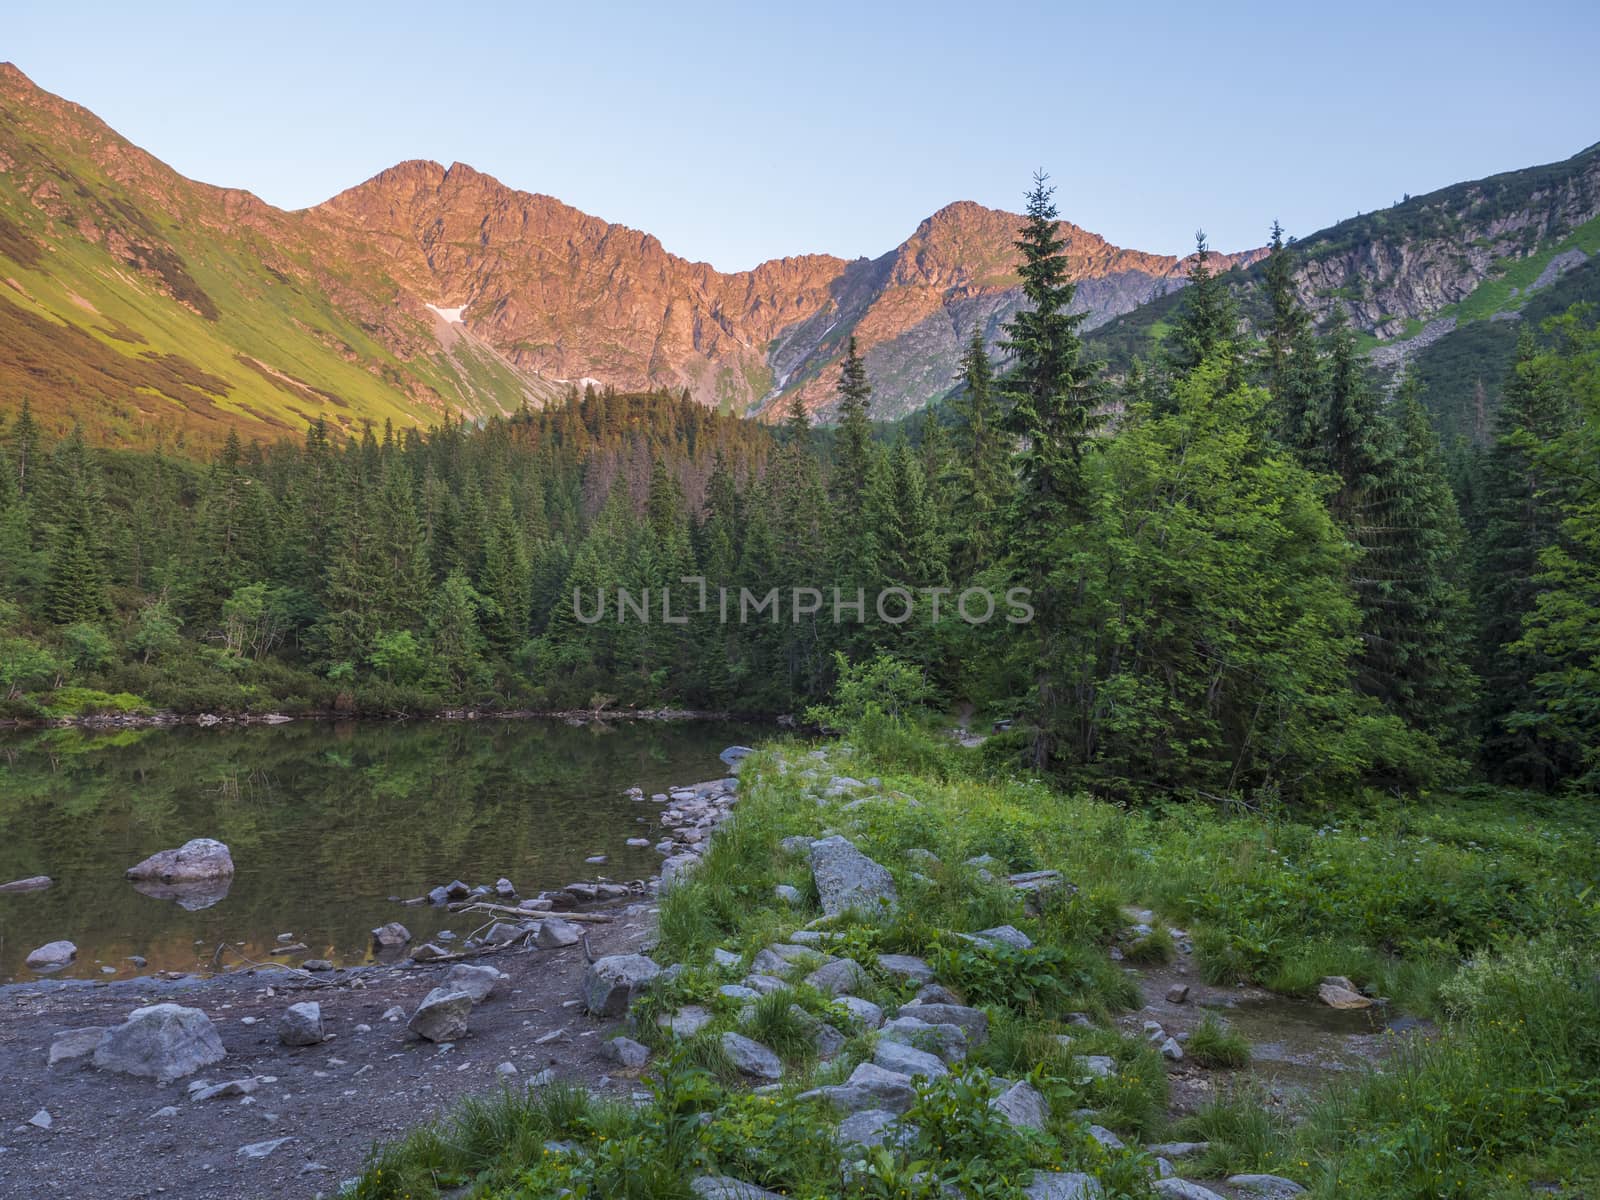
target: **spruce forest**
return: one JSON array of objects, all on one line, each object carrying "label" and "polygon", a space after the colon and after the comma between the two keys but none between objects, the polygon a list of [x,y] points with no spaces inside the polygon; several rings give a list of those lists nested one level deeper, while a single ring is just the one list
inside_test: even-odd
[{"label": "spruce forest", "polygon": [[[1390,389],[1369,372],[1350,329],[1318,334],[1291,287],[1296,247],[1275,228],[1265,269],[1268,316],[1245,324],[1223,279],[1209,271],[1205,239],[1158,353],[1115,375],[1097,360],[1064,269],[1052,187],[1038,177],[1016,245],[1026,302],[991,358],[980,330],[963,359],[963,384],[946,403],[897,423],[875,423],[868,372],[852,340],[838,380],[837,425],[816,429],[797,400],[783,424],[767,426],[716,412],[682,394],[588,388],[506,418],[337,436],[319,421],[298,440],[230,440],[211,459],[92,447],[81,430],[43,428],[23,387],[0,430],[0,717],[28,720],[156,712],[418,715],[442,711],[685,709],[798,715],[865,671],[885,693],[1000,728],[981,753],[1105,797],[1228,800],[1256,807],[1420,792],[1475,780],[1552,792],[1593,794],[1600,782],[1600,340],[1594,311],[1581,305],[1522,333],[1489,438],[1443,445],[1429,414],[1463,399],[1428,396],[1414,376]],[[998,597],[1025,588],[1033,620],[966,620],[955,599],[973,587]],[[867,594],[865,620],[790,607],[792,588]],[[717,620],[717,589],[783,600],[743,620]],[[912,620],[878,620],[870,596],[899,587],[918,597]],[[653,606],[630,612],[615,602],[619,588]],[[661,620],[662,590],[686,622]]]}]

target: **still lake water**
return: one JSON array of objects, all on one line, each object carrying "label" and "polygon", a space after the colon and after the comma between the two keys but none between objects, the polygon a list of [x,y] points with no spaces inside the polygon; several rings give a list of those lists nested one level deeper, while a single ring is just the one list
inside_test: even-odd
[{"label": "still lake water", "polygon": [[[553,721],[344,723],[298,722],[277,727],[140,729],[99,733],[73,729],[0,735],[0,882],[43,874],[56,880],[47,891],[0,897],[0,983],[36,978],[23,961],[39,944],[64,939],[77,944],[77,961],[54,977],[109,978],[204,966],[220,941],[264,961],[285,932],[309,948],[281,962],[321,957],[345,965],[368,960],[370,928],[397,919],[422,938],[447,928],[464,937],[484,919],[393,903],[458,878],[473,886],[508,876],[524,896],[601,875],[623,881],[654,875],[661,858],[652,848],[627,848],[629,837],[660,838],[659,805],[629,801],[622,793],[635,784],[650,793],[727,774],[717,752],[767,732],[746,724],[627,722],[576,727]],[[198,911],[138,893],[123,872],[146,856],[196,837],[214,837],[229,845],[237,871],[225,899]],[[597,853],[609,856],[604,866],[585,865]],[[133,954],[149,960],[143,969],[127,962]]]}]

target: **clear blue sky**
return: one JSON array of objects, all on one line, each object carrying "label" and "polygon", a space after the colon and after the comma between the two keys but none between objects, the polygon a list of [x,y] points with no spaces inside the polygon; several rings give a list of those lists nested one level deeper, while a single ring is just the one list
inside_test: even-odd
[{"label": "clear blue sky", "polygon": [[280,207],[311,205],[407,157],[467,162],[507,183],[656,234],[669,250],[731,270],[787,253],[879,254],[903,240],[923,217],[956,198],[1014,209],[1035,166],[1053,174],[1062,215],[1127,247],[1183,252],[1200,226],[1222,250],[1260,244],[1274,216],[1297,235],[1443,184],[1569,156],[1600,138],[1594,67],[1600,5],[1588,2],[1410,4],[929,2],[659,3],[385,4],[69,3],[8,0],[0,27],[0,51],[44,87],[88,106],[121,132],[191,177],[250,189]]}]

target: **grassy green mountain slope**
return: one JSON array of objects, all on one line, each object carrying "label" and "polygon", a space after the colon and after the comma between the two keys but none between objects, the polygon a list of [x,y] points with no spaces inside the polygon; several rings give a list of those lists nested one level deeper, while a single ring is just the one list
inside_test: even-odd
[{"label": "grassy green mountain slope", "polygon": [[13,66],[0,69],[0,395],[9,404],[27,396],[46,422],[58,426],[81,419],[97,440],[115,444],[218,440],[230,429],[298,431],[317,415],[352,428],[367,420],[425,424],[453,411],[481,416],[556,391],[469,336],[440,336],[432,313],[416,315],[396,306],[397,285],[369,265],[357,273],[341,266],[359,258],[297,216],[273,209],[248,193],[195,184],[118,136],[86,110],[39,91]]}]

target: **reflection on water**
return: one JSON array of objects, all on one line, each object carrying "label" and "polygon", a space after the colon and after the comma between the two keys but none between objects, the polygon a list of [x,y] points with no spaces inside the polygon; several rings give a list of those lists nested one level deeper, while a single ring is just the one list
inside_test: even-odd
[{"label": "reflection on water", "polygon": [[[576,728],[556,721],[386,724],[301,722],[282,726],[204,730],[189,727],[96,733],[74,729],[0,736],[0,882],[45,873],[56,881],[47,891],[0,896],[0,981],[36,977],[22,963],[32,948],[62,938],[78,945],[78,960],[62,975],[99,978],[107,965],[120,976],[203,965],[223,941],[253,959],[267,960],[285,932],[308,949],[293,956],[359,963],[368,955],[368,930],[397,918],[418,935],[470,932],[476,919],[392,903],[456,878],[478,885],[508,876],[524,896],[600,873],[622,880],[650,876],[660,861],[654,850],[626,847],[627,837],[656,837],[657,805],[629,802],[622,791],[636,784],[648,791],[723,775],[718,750],[762,735],[755,727],[729,723],[626,723]],[[234,879],[181,887],[125,881],[125,870],[154,852],[196,837],[214,837],[229,845],[237,868]],[[609,856],[605,866],[584,865],[596,853]],[[141,971],[126,960],[135,954],[149,961]]]}]

